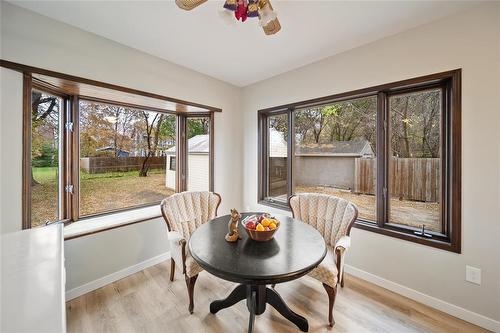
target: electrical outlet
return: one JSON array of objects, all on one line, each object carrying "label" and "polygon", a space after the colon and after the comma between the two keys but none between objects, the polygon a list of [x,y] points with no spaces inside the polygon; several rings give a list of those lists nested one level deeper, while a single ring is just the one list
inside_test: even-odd
[{"label": "electrical outlet", "polygon": [[481,269],[479,268],[474,267],[466,265],[466,281],[479,285],[481,285]]}]

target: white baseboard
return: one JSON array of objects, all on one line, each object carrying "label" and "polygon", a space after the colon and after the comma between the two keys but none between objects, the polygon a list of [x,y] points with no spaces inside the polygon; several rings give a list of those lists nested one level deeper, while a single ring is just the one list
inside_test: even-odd
[{"label": "white baseboard", "polygon": [[500,322],[482,315],[463,308],[444,301],[420,292],[370,273],[348,265],[345,265],[345,271],[354,276],[367,281],[384,288],[441,311],[476,325],[494,332],[500,332]]},{"label": "white baseboard", "polygon": [[170,251],[156,256],[134,265],[118,271],[108,275],[87,283],[83,285],[67,291],[65,292],[66,301],[68,301],[82,295],[97,289],[133,274],[162,262],[170,258]]}]

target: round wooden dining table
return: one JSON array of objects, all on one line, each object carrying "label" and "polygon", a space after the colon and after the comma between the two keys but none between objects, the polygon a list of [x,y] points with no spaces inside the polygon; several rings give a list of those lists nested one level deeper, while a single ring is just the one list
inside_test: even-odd
[{"label": "round wooden dining table", "polygon": [[[228,223],[231,215],[226,215],[218,217],[199,227],[192,235],[188,244],[190,253],[200,266],[208,272],[222,279],[235,282],[240,284],[224,299],[213,301],[210,305],[210,312],[214,314],[245,299],[250,314],[248,332],[252,332],[256,315],[264,313],[267,304],[273,306],[280,314],[293,323],[304,332],[308,332],[308,323],[307,319],[291,310],[275,289],[266,286],[272,285],[296,279],[306,274],[320,264],[327,252],[325,241],[319,232],[309,225],[285,215],[274,215],[280,222],[279,228],[272,239],[263,243],[250,239],[240,222],[238,228],[242,239],[234,243],[226,242],[224,237],[228,231]],[[249,215],[261,213],[243,213],[242,218]]]}]

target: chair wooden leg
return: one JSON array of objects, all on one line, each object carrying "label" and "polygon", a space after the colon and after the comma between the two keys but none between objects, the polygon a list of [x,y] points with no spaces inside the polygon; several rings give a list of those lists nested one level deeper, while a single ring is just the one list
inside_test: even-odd
[{"label": "chair wooden leg", "polygon": [[194,302],[193,298],[194,294],[194,288],[196,280],[198,276],[199,275],[194,275],[196,276],[190,277],[186,276],[185,279],[188,291],[189,301],[189,306],[188,308],[191,315],[193,312],[194,306]]},{"label": "chair wooden leg", "polygon": [[170,277],[170,281],[173,281],[174,280],[175,268],[175,262],[173,258],[171,258],[171,266]]},{"label": "chair wooden leg", "polygon": [[345,279],[344,275],[344,271],[342,271],[342,274],[340,284],[343,289],[344,286],[344,279]]},{"label": "chair wooden leg", "polygon": [[335,323],[334,319],[333,318],[333,308],[335,300],[337,289],[337,287],[332,288],[332,287],[328,285],[323,283],[323,286],[327,293],[329,298],[329,310],[328,315],[330,328],[331,326],[332,328]]}]

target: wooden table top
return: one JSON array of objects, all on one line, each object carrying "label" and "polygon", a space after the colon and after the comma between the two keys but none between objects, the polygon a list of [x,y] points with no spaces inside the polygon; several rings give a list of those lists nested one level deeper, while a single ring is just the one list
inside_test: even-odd
[{"label": "wooden table top", "polygon": [[[242,239],[235,243],[226,242],[224,238],[228,230],[229,215],[218,217],[199,227],[192,235],[189,241],[189,250],[194,259],[207,271],[216,276],[230,281],[247,284],[270,284],[284,282],[295,279],[306,274],[317,266],[325,257],[327,250],[325,242],[320,233],[311,226],[285,215],[274,215],[280,221],[280,225],[272,240],[265,242],[258,242],[249,238],[240,222],[238,226]],[[242,213],[242,218],[254,213]]]}]

